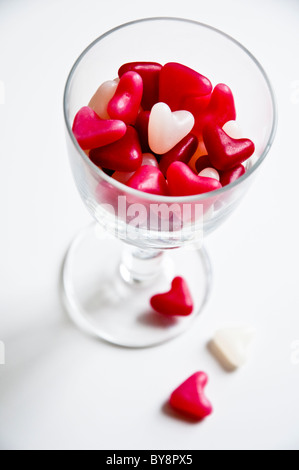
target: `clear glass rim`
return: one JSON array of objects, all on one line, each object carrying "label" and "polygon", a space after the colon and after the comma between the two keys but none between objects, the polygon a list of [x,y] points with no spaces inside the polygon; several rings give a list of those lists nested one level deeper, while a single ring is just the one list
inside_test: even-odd
[{"label": "clear glass rim", "polygon": [[[80,55],[75,62],[68,76],[65,87],[63,101],[64,118],[69,137],[82,158],[89,167],[103,180],[110,184],[123,193],[144,199],[150,202],[173,203],[194,203],[203,201],[212,197],[217,197],[227,192],[240,185],[252,175],[260,166],[265,159],[273,143],[275,137],[277,126],[277,108],[275,94],[269,78],[261,64],[249,50],[231,36],[216,28],[194,20],[176,17],[152,17],[139,19],[124,23],[106,32],[93,41]],[[133,25],[145,22],[154,22],[157,21],[168,21],[188,23],[202,27],[210,30],[221,35],[232,42],[240,48],[250,57],[262,74],[268,87],[271,98],[273,109],[273,118],[271,132],[263,153],[250,169],[236,181],[220,189],[205,194],[180,197],[159,196],[141,192],[116,181],[109,176],[92,162],[79,145],[72,131],[72,125],[69,121],[67,113],[67,100],[72,80],[77,68],[84,57],[95,45],[108,36],[117,31]]]}]

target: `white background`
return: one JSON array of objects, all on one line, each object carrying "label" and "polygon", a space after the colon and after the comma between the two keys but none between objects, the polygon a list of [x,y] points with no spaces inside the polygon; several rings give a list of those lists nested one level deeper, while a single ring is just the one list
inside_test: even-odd
[{"label": "white background", "polygon": [[[0,263],[0,339],[6,344],[6,365],[0,365],[0,449],[299,449],[299,352],[292,348],[299,339],[298,228],[299,122],[299,2],[295,0],[187,0],[115,1],[87,0],[0,0],[0,79],[5,85],[5,103],[0,105],[0,203],[1,225]],[[143,17],[162,15],[181,16],[210,24],[223,30],[242,42],[263,64],[271,79],[277,95],[279,111],[279,128],[274,146],[248,195],[229,221],[206,241],[214,267],[214,287],[211,300],[196,327],[174,342],[155,349],[137,351],[120,349],[86,337],[70,323],[61,305],[59,283],[61,263],[68,245],[77,230],[89,223],[90,219],[75,189],[66,155],[62,111],[62,94],[68,71],[79,53],[94,39],[107,30],[123,22]],[[258,332],[249,362],[243,369],[233,374],[225,372],[207,350],[206,345],[215,330],[232,322],[248,323],[256,327]],[[203,423],[194,425],[165,413],[163,406],[172,390],[196,370],[205,370],[211,379],[206,393],[213,403],[216,412]]]}]

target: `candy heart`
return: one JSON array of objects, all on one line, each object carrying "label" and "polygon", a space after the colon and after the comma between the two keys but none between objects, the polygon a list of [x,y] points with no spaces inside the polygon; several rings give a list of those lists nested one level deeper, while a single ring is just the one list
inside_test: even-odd
[{"label": "candy heart", "polygon": [[152,106],[159,101],[159,86],[160,72],[163,66],[154,62],[132,62],[123,65],[118,71],[119,77],[122,77],[126,72],[131,71],[137,72],[142,78],[143,82],[143,94],[142,98],[141,105],[144,110],[151,110]]},{"label": "candy heart", "polygon": [[159,313],[172,316],[187,316],[191,314],[193,310],[194,306],[192,297],[186,281],[181,277],[177,277],[173,280],[171,289],[169,292],[153,296],[150,301],[152,308]]},{"label": "candy heart", "polygon": [[198,140],[196,136],[192,134],[189,134],[184,138],[173,148],[168,152],[161,157],[160,164],[160,169],[165,177],[169,166],[175,161],[181,161],[187,164],[195,152],[198,146]]},{"label": "candy heart", "polygon": [[201,420],[212,414],[213,410],[212,405],[205,396],[204,389],[208,381],[208,376],[203,372],[197,372],[190,377],[177,388],[171,395],[169,403],[174,409],[196,419]]},{"label": "candy heart", "polygon": [[185,98],[182,103],[182,107],[192,113],[195,118],[195,124],[192,131],[200,136],[206,124],[213,122],[221,127],[227,122],[236,119],[236,112],[233,94],[230,88],[224,84],[218,84],[214,89],[208,102],[201,97],[194,97],[190,96]]},{"label": "candy heart", "polygon": [[243,138],[243,134],[241,129],[239,125],[236,121],[232,120],[230,121],[229,121],[223,126],[223,130],[231,137],[235,139],[239,139]]},{"label": "candy heart", "polygon": [[177,111],[172,113],[168,105],[164,103],[156,103],[153,107],[150,113],[148,131],[149,141],[149,145],[152,151],[160,155],[167,153],[170,150],[184,138],[191,130],[194,124],[194,117],[187,111]]},{"label": "candy heart", "polygon": [[232,183],[238,179],[244,174],[246,170],[242,164],[241,164],[236,167],[230,170],[224,171],[220,173],[220,181],[222,185],[222,186],[226,186],[231,183]]},{"label": "candy heart", "polygon": [[255,336],[255,330],[251,327],[236,327],[232,328],[227,328],[217,331],[214,336],[212,343],[213,351],[222,364],[231,369],[235,369],[241,367],[246,363],[248,356],[249,348]]},{"label": "candy heart", "polygon": [[201,194],[216,190],[221,188],[222,186],[219,181],[211,178],[197,176],[189,167],[189,166],[181,162],[174,162],[169,166],[167,173],[167,177],[170,194],[173,196],[185,196]]},{"label": "candy heart", "polygon": [[127,124],[134,124],[136,120],[139,111],[143,90],[143,84],[141,76],[135,72],[126,72],[121,78],[115,93],[108,105],[107,109],[109,116],[113,119],[119,119],[123,121]]},{"label": "candy heart", "polygon": [[103,120],[99,118],[95,111],[88,107],[82,107],[75,117],[72,130],[80,146],[84,150],[88,150],[107,145],[120,139],[126,134],[126,125],[121,120]]},{"label": "candy heart", "polygon": [[149,123],[150,111],[143,111],[139,113],[134,126],[136,129],[138,133],[143,153],[144,152],[150,152],[150,149],[148,141],[148,129]]},{"label": "candy heart", "polygon": [[254,143],[248,139],[234,139],[227,135],[222,128],[211,123],[206,125],[203,131],[204,142],[207,149],[210,160],[213,166],[218,170],[225,171],[233,168],[250,158],[255,150]]},{"label": "candy heart", "polygon": [[212,84],[207,78],[190,68],[178,63],[171,62],[164,65],[160,73],[160,86],[159,101],[166,103],[169,105],[172,111],[176,111],[182,109],[186,109],[182,105],[182,100],[186,95],[201,96],[210,94],[212,90]]},{"label": "candy heart", "polygon": [[203,177],[212,178],[218,180],[216,181],[220,181],[220,176],[218,172],[214,168],[208,167],[204,169],[198,174],[198,176]]},{"label": "candy heart", "polygon": [[111,117],[108,115],[107,108],[108,104],[113,97],[115,93],[119,83],[119,79],[115,79],[117,80],[112,80],[104,82],[98,89],[90,101],[88,106],[94,110],[98,116],[102,119],[108,119]]},{"label": "candy heart", "polygon": [[203,171],[203,170],[207,168],[211,168],[212,166],[211,162],[208,156],[209,155],[203,155],[196,161],[195,168],[196,166],[196,171],[198,174]]},{"label": "candy heart", "polygon": [[132,177],[128,180],[127,186],[140,191],[152,194],[165,196],[169,195],[167,183],[163,175],[159,169],[150,165],[146,165],[139,168]]},{"label": "candy heart", "polygon": [[100,148],[95,149],[90,152],[90,158],[92,162],[98,166],[113,170],[127,172],[136,170],[141,166],[142,160],[142,153],[137,132],[132,126],[128,126],[125,135],[118,141]]},{"label": "candy heart", "polygon": [[[124,184],[126,184],[129,180],[134,174],[136,172],[124,172],[116,171],[115,173],[114,171],[112,178]],[[142,166],[148,165],[153,166],[157,168],[159,167],[159,165],[156,159],[153,155],[149,153],[145,153],[142,157]]]}]

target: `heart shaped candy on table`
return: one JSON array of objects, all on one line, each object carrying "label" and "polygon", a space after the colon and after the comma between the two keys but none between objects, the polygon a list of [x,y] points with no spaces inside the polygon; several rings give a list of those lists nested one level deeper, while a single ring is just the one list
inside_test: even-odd
[{"label": "heart shaped candy on table", "polygon": [[209,158],[213,166],[218,170],[224,171],[229,170],[239,165],[251,157],[255,150],[255,145],[250,139],[234,139],[227,135],[222,128],[212,123],[205,125],[203,133],[204,142],[208,152]]},{"label": "heart shaped candy on table", "polygon": [[187,164],[190,160],[195,152],[198,146],[198,140],[196,136],[192,134],[188,134],[187,136],[182,139],[179,143],[168,152],[166,154],[162,155],[159,166],[160,166],[160,169],[165,176],[170,165],[175,161],[181,161]]},{"label": "heart shaped candy on table", "polygon": [[220,182],[215,179],[204,177],[197,176],[188,166],[182,162],[174,162],[169,166],[167,173],[167,177],[169,189],[171,196],[187,196],[207,193],[221,188],[222,186]]},{"label": "heart shaped candy on table", "polygon": [[177,277],[172,281],[172,285],[170,291],[162,294],[158,294],[152,297],[150,301],[152,308],[157,312],[161,314],[173,316],[188,316],[193,312],[194,306],[193,300],[187,283],[183,277]]},{"label": "heart shaped candy on table", "polygon": [[248,326],[236,327],[224,328],[216,332],[211,344],[211,349],[214,354],[225,367],[230,370],[234,370],[242,366],[246,363],[250,346],[255,336],[255,329]]},{"label": "heart shaped candy on table", "polygon": [[182,103],[182,109],[185,109],[191,112],[195,117],[195,124],[193,130],[192,130],[196,135],[201,136],[205,125],[211,122],[220,126],[221,127],[227,122],[236,119],[236,111],[234,99],[231,89],[226,84],[218,84],[214,89],[208,101],[202,97],[186,96]]},{"label": "heart shaped candy on table", "polygon": [[232,183],[241,177],[246,172],[245,167],[241,164],[236,167],[230,170],[220,172],[220,181],[222,185],[222,186],[226,186]]},{"label": "heart shaped candy on table", "polygon": [[92,150],[89,156],[92,162],[98,166],[112,170],[126,172],[135,171],[142,165],[142,153],[137,132],[132,126],[128,126],[125,135],[119,140],[109,145]]},{"label": "heart shaped candy on table", "polygon": [[107,108],[108,104],[113,97],[115,93],[119,82],[119,78],[114,80],[110,80],[103,83],[98,89],[90,101],[88,106],[94,110],[98,116],[102,119],[108,119],[111,117],[108,115]]},{"label": "heart shaped candy on table", "polygon": [[161,171],[157,168],[151,165],[144,165],[137,170],[127,183],[127,186],[140,191],[152,194],[164,196],[168,196],[169,195],[167,183]]},{"label": "heart shaped candy on table", "polygon": [[149,117],[148,136],[150,149],[155,153],[159,155],[165,154],[183,139],[191,130],[194,124],[194,118],[192,114],[187,111],[182,110],[174,112],[171,112],[171,110],[167,104],[160,102],[153,106]]},{"label": "heart shaped candy on table", "polygon": [[212,92],[212,85],[210,80],[187,66],[177,63],[172,62],[164,65],[160,73],[160,86],[159,101],[168,104],[172,111],[176,111],[182,109],[186,109],[182,105],[183,98],[187,95],[197,96],[208,95]]},{"label": "heart shaped candy on table", "polygon": [[152,106],[159,101],[159,86],[160,72],[163,66],[155,62],[133,62],[122,65],[118,72],[119,78],[129,71],[133,71],[138,73],[141,77],[143,81],[143,94],[141,104],[143,110],[151,110]]},{"label": "heart shaped candy on table", "polygon": [[119,120],[103,120],[96,114],[94,110],[89,107],[83,107],[78,112],[75,117],[72,130],[80,146],[83,150],[88,150],[107,145],[120,139],[125,135],[127,127],[126,127],[125,123]]},{"label": "heart shaped candy on table", "polygon": [[121,78],[115,93],[108,105],[107,109],[109,116],[113,119],[119,119],[123,121],[127,124],[134,124],[136,120],[139,110],[143,92],[143,84],[141,76],[135,72],[126,72]]},{"label": "heart shaped candy on table", "polygon": [[190,377],[177,388],[172,394],[170,398],[169,403],[173,409],[198,420],[201,420],[212,414],[213,410],[212,405],[206,397],[204,391],[208,381],[208,377],[206,373],[202,372],[197,372]]}]

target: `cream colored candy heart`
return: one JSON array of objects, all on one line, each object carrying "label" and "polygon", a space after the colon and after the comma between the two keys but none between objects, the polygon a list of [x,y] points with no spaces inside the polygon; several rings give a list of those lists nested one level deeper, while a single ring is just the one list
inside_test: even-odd
[{"label": "cream colored candy heart", "polygon": [[220,176],[218,172],[213,168],[205,168],[205,169],[201,171],[198,175],[198,176],[211,178],[213,179],[217,179],[215,180],[220,181]]},{"label": "cream colored candy heart", "polygon": [[241,129],[239,125],[236,121],[233,120],[228,122],[223,126],[223,129],[230,137],[235,139],[239,139],[243,138],[243,134]]},{"label": "cream colored candy heart", "polygon": [[107,108],[108,104],[113,97],[116,91],[119,82],[119,78],[114,80],[110,80],[103,83],[98,89],[90,101],[88,106],[93,109],[100,118],[105,119],[109,119],[109,116],[107,112]]},{"label": "cream colored candy heart", "polygon": [[183,110],[172,112],[168,105],[165,103],[159,102],[154,105],[150,114],[148,130],[149,146],[154,153],[161,155],[169,151],[177,144],[192,130],[195,121],[193,115],[188,111]]},{"label": "cream colored candy heart", "polygon": [[242,366],[246,363],[248,357],[249,349],[255,335],[255,329],[251,327],[245,326],[243,327],[237,327],[221,329],[215,333],[212,343],[212,350],[223,365],[227,366],[227,368],[234,370]]}]

